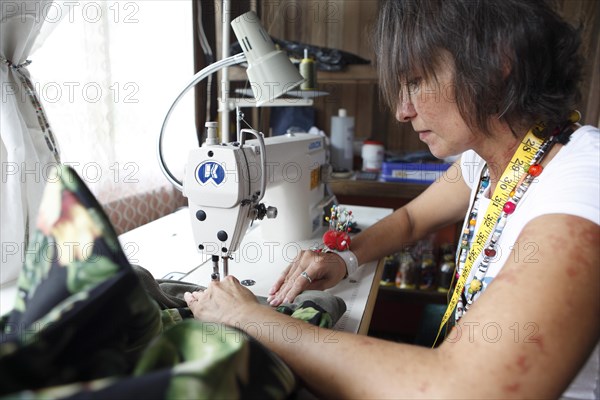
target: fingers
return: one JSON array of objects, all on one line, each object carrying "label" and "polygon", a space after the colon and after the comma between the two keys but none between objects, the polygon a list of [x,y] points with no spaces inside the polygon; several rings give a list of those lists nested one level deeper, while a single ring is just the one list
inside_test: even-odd
[{"label": "fingers", "polygon": [[288,292],[283,296],[283,303],[292,303],[297,296],[304,291],[310,289],[313,284],[313,282],[317,280],[317,273],[316,269],[312,263],[307,269],[296,276]]},{"label": "fingers", "polygon": [[287,268],[283,278],[283,282],[275,293],[269,296],[267,300],[271,306],[277,306],[284,302],[291,302],[303,291],[308,289],[317,290],[323,290],[334,286],[345,277],[346,267],[341,257],[334,253],[316,253],[312,251],[303,251],[302,256]]},{"label": "fingers", "polygon": [[269,297],[277,293],[286,280],[286,278],[293,264],[289,264],[284,270],[280,276],[273,285],[270,289],[268,293]]},{"label": "fingers", "polygon": [[198,303],[200,298],[203,294],[203,292],[195,292],[189,293],[191,292],[185,292],[184,295],[184,299],[186,302],[188,306],[192,311],[195,315],[194,311],[198,305],[200,303]]},{"label": "fingers", "polygon": [[[224,282],[228,285],[241,285],[239,281],[235,276],[231,275],[227,275],[221,282]],[[213,282],[218,284],[220,282],[216,281],[218,282]]]},{"label": "fingers", "polygon": [[206,290],[202,291],[184,293],[184,298],[188,306],[196,319],[209,322],[225,323],[231,325],[235,324],[244,315],[249,315],[251,307],[260,305],[256,297],[249,289],[245,287],[233,276],[227,276],[223,280],[211,282],[208,286]]},{"label": "fingers", "polygon": [[312,263],[304,270],[297,268],[293,269],[293,272],[288,273],[287,279],[285,285],[281,287],[278,293],[269,300],[269,304],[272,306],[277,306],[283,303],[289,303],[293,302],[297,295],[306,290],[313,288],[319,281],[319,264]]},{"label": "fingers", "polygon": [[277,306],[283,302],[286,294],[288,293],[296,277],[305,269],[304,264],[308,265],[311,261],[306,258],[307,251],[302,251],[296,258],[282,273],[270,290],[267,302],[272,306]]},{"label": "fingers", "polygon": [[184,295],[184,299],[188,305],[189,306],[191,302],[197,301],[196,300],[196,298],[189,292],[185,292]]},{"label": "fingers", "polygon": [[197,291],[196,292],[192,292],[192,296],[195,301],[200,301],[200,298],[203,294],[203,292]]}]

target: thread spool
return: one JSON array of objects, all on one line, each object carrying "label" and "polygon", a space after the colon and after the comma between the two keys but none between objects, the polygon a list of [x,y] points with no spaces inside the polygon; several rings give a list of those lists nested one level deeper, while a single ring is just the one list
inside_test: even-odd
[{"label": "thread spool", "polygon": [[304,49],[304,57],[301,61],[299,68],[300,73],[305,80],[300,86],[301,90],[316,90],[316,65],[313,59],[308,57],[308,49]]}]

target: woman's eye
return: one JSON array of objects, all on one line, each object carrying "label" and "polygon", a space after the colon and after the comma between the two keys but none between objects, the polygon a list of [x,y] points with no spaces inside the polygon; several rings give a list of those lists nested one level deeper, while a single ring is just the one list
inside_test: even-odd
[{"label": "woman's eye", "polygon": [[420,87],[422,79],[420,78],[416,78],[409,80],[407,83],[407,88],[409,92],[411,94],[416,92]]}]

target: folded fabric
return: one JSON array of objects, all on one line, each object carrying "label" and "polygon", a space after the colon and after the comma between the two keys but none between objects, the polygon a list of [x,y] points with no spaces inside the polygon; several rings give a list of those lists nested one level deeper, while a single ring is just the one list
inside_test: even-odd
[{"label": "folded fabric", "polygon": [[183,297],[185,292],[204,291],[205,287],[191,283],[175,280],[155,279],[151,273],[141,266],[132,264],[131,266],[137,275],[148,294],[157,302],[161,309],[172,308],[183,308],[188,306]]},{"label": "folded fabric", "polygon": [[[296,297],[292,303],[284,303],[275,310],[320,327],[332,328],[346,311],[346,304],[342,299],[327,292],[314,290],[307,290]],[[138,265],[131,265],[148,294],[156,301],[162,310],[168,310],[173,313],[177,312],[184,318],[193,317],[184,299],[184,292],[204,291],[206,287],[183,281],[173,280],[155,279],[149,271]],[[267,298],[262,296],[257,296],[257,300],[264,305],[268,305]]]},{"label": "folded fabric", "polygon": [[333,327],[346,310],[346,303],[340,298],[323,291],[309,290],[303,292],[295,298],[293,303],[284,303],[277,308],[278,311],[291,316],[294,318],[303,320],[317,326],[328,328]]}]

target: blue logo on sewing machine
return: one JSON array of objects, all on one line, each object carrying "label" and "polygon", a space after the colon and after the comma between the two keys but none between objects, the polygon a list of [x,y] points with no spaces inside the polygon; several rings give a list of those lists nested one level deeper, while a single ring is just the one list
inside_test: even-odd
[{"label": "blue logo on sewing machine", "polygon": [[199,182],[203,185],[209,182],[209,181],[213,181],[215,185],[219,186],[223,182],[225,178],[225,170],[222,165],[216,162],[212,161],[206,161],[198,166],[197,171],[197,178]]},{"label": "blue logo on sewing machine", "polygon": [[321,147],[322,145],[322,144],[321,140],[316,140],[318,141],[314,141],[308,144],[310,145],[308,146],[309,150],[313,150]]}]

